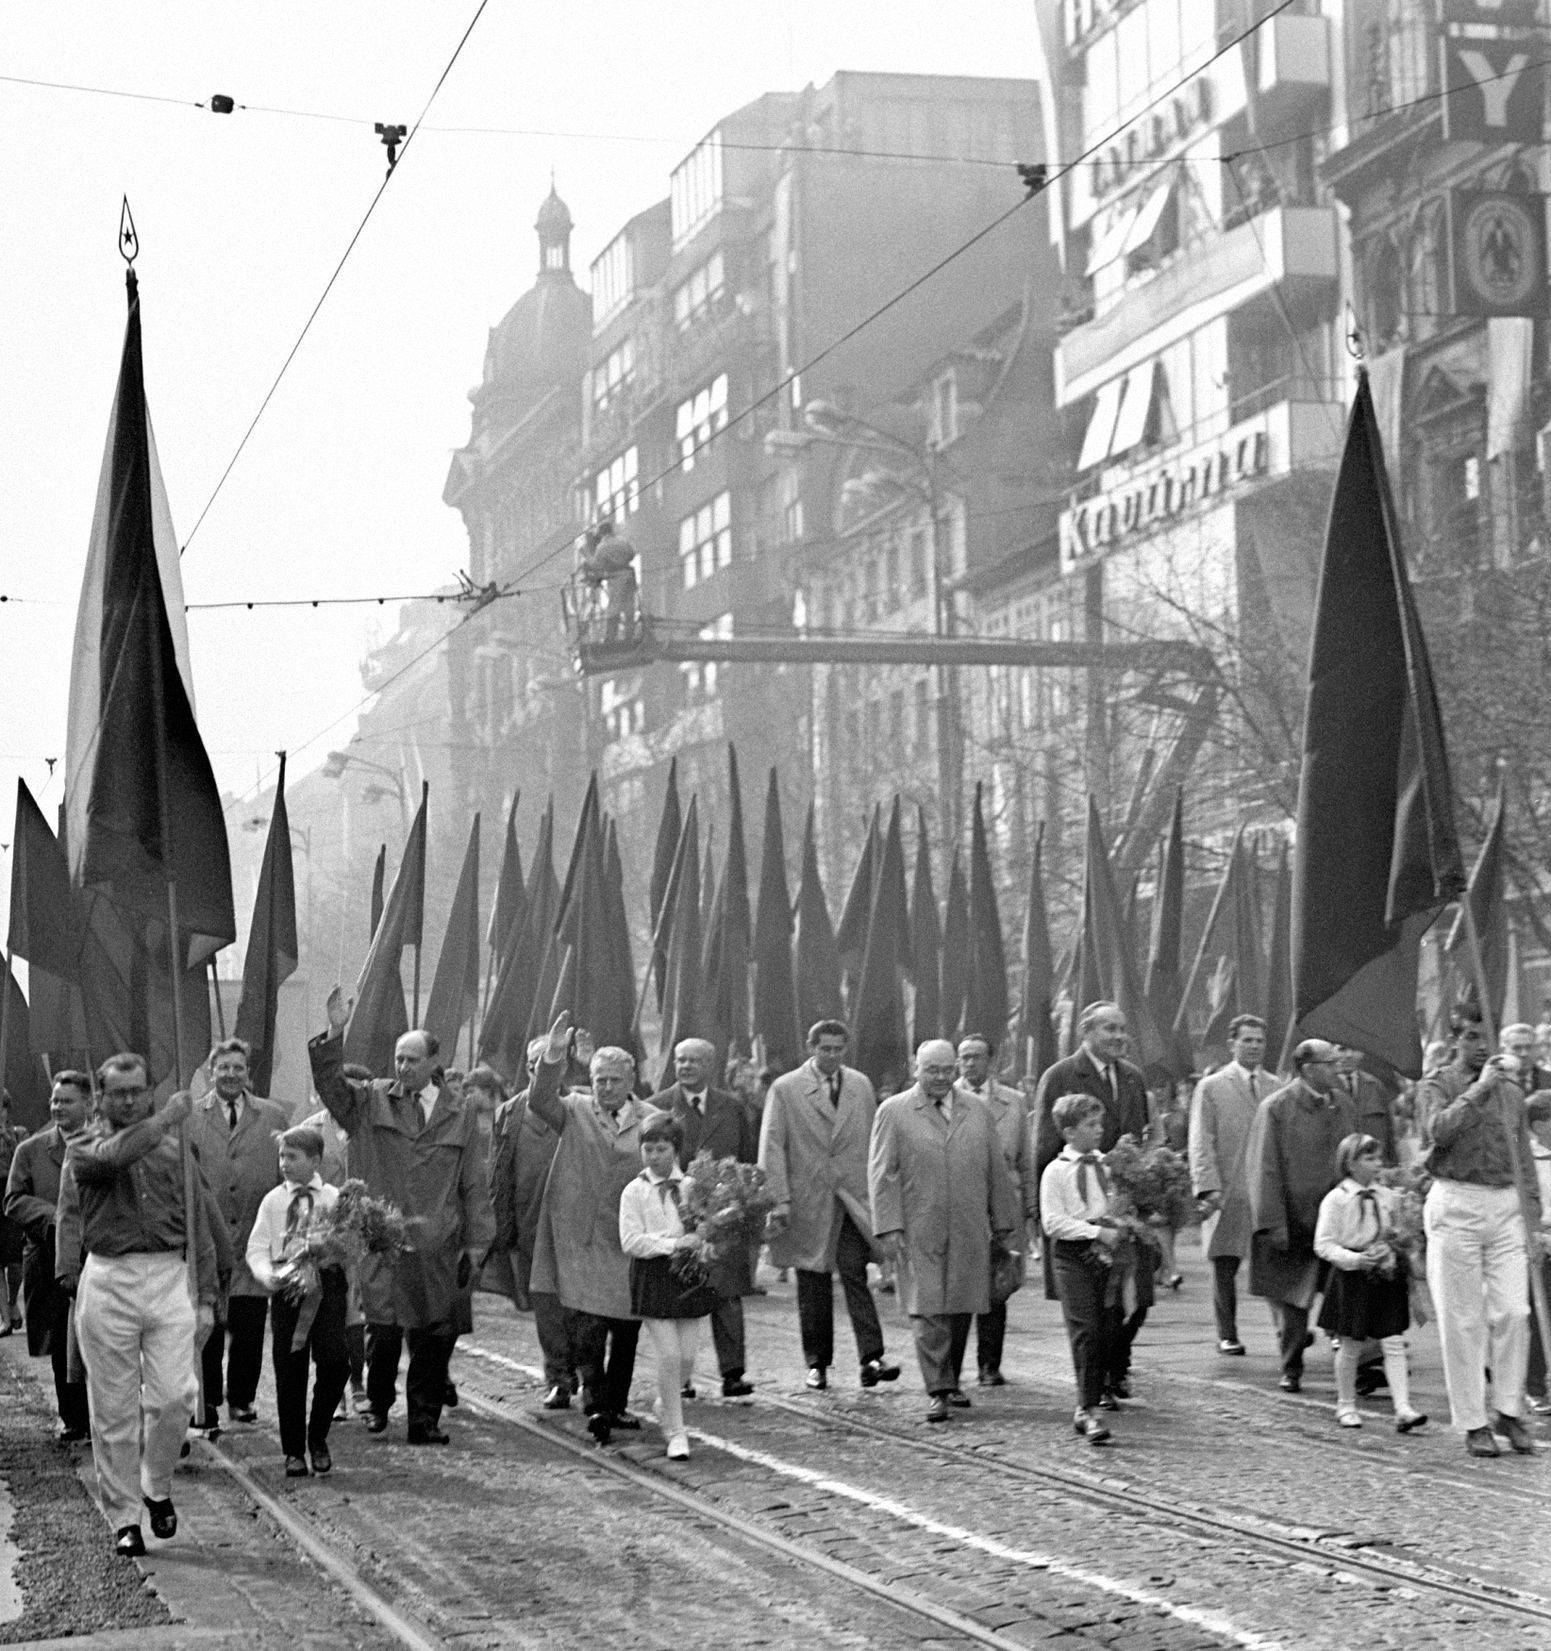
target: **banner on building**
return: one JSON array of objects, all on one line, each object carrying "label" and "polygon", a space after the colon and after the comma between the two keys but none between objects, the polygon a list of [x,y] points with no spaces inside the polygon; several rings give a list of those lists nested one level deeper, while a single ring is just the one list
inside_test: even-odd
[{"label": "banner on building", "polygon": [[1543,80],[1545,53],[1529,40],[1512,37],[1468,37],[1440,34],[1443,134],[1446,141],[1460,140],[1531,145],[1543,142]]},{"label": "banner on building", "polygon": [[1445,24],[1457,24],[1481,26],[1532,27],[1538,23],[1538,0],[1440,0],[1441,22]]},{"label": "banner on building", "polygon": [[1547,314],[1547,257],[1546,198],[1543,194],[1486,190],[1454,190],[1448,196],[1451,291],[1451,310],[1459,315],[1535,317]]}]

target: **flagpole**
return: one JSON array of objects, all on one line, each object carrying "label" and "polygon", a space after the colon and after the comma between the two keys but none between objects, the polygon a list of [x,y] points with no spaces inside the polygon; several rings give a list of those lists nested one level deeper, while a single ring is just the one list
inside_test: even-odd
[{"label": "flagpole", "polygon": [[414,946],[413,985],[413,1008],[412,1027],[418,1028],[420,1023],[421,961],[421,945],[418,941]]},{"label": "flagpole", "polygon": [[[1511,1120],[1504,1118],[1502,1122],[1509,1149],[1510,1167],[1526,1238],[1528,1274],[1535,1322],[1543,1355],[1551,1365],[1551,1307],[1548,1303],[1543,1268],[1535,1250],[1536,1229],[1531,1222],[1523,1177],[1517,1132]],[[1470,892],[1466,891],[1459,901],[1483,1023],[1492,1048],[1497,1044],[1497,1032]]]},{"label": "flagpole", "polygon": [[217,971],[216,959],[213,955],[209,961],[208,969],[210,985],[214,1003],[218,1035],[224,1041],[227,1035],[224,1014],[224,1010]]}]

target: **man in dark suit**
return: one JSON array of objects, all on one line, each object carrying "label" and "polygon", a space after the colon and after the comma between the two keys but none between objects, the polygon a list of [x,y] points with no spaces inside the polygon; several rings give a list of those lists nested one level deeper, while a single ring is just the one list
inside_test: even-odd
[{"label": "man in dark suit", "polygon": [[61,1443],[81,1442],[90,1438],[85,1382],[69,1380],[67,1353],[72,1306],[71,1295],[55,1281],[55,1227],[60,1180],[68,1140],[84,1128],[91,1101],[91,1079],[82,1071],[62,1071],[54,1077],[50,1102],[51,1124],[24,1140],[15,1151],[4,1195],[4,1212],[24,1231],[23,1284],[29,1356],[51,1358],[60,1428],[57,1435]]},{"label": "man in dark suit", "polygon": [[[1379,1141],[1384,1164],[1393,1167],[1399,1163],[1392,1097],[1378,1078],[1361,1068],[1362,1052],[1353,1047],[1336,1043],[1336,1068],[1335,1089],[1351,1098],[1356,1121],[1355,1128]],[[1532,1043],[1534,1030],[1528,1028]]]},{"label": "man in dark suit", "polygon": [[[1142,1069],[1123,1058],[1129,1042],[1128,1020],[1114,1002],[1099,1001],[1086,1006],[1079,1019],[1080,1048],[1071,1056],[1054,1064],[1041,1077],[1035,1098],[1035,1188],[1048,1164],[1061,1154],[1065,1142],[1051,1115],[1056,1101],[1070,1094],[1089,1094],[1100,1100],[1105,1109],[1098,1151],[1108,1153],[1128,1133],[1141,1145],[1148,1126],[1147,1087]],[[1137,1302],[1114,1344],[1114,1362],[1106,1383],[1105,1407],[1114,1408],[1113,1399],[1130,1397],[1128,1378],[1131,1345],[1153,1302],[1152,1272],[1144,1266],[1136,1274]],[[1051,1244],[1042,1247],[1046,1299],[1059,1300],[1054,1278]]]},{"label": "man in dark suit", "polygon": [[[730,1158],[753,1165],[758,1160],[758,1126],[750,1110],[735,1093],[710,1086],[717,1051],[711,1043],[698,1037],[681,1040],[674,1049],[675,1083],[653,1097],[652,1103],[679,1120],[685,1135],[679,1163],[686,1169],[698,1152],[705,1151],[714,1159]],[[754,1388],[745,1379],[745,1339],[742,1297],[753,1289],[752,1255],[748,1246],[743,1244],[713,1267],[711,1279],[718,1301],[711,1316],[712,1336],[725,1397],[746,1397]]]}]

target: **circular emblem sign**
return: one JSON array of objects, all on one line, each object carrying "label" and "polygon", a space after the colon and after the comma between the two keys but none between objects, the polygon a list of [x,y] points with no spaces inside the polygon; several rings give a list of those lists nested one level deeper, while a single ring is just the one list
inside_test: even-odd
[{"label": "circular emblem sign", "polygon": [[1510,309],[1525,305],[1544,278],[1539,267],[1538,244],[1529,207],[1510,196],[1494,194],[1470,204],[1464,216],[1459,238],[1467,281],[1480,298],[1495,309]]}]

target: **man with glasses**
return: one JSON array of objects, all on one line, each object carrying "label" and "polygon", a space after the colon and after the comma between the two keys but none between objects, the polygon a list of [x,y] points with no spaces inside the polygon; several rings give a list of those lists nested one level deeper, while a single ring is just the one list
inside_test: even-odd
[{"label": "man with glasses", "polygon": [[1304,1355],[1313,1338],[1308,1329],[1309,1311],[1319,1286],[1320,1265],[1313,1246],[1320,1203],[1339,1179],[1336,1160],[1339,1142],[1357,1128],[1352,1098],[1336,1087],[1336,1045],[1317,1038],[1301,1041],[1293,1051],[1294,1079],[1261,1102],[1251,1126],[1245,1155],[1252,1228],[1249,1292],[1268,1300],[1278,1330],[1281,1366],[1280,1389],[1291,1394],[1301,1391]]}]

